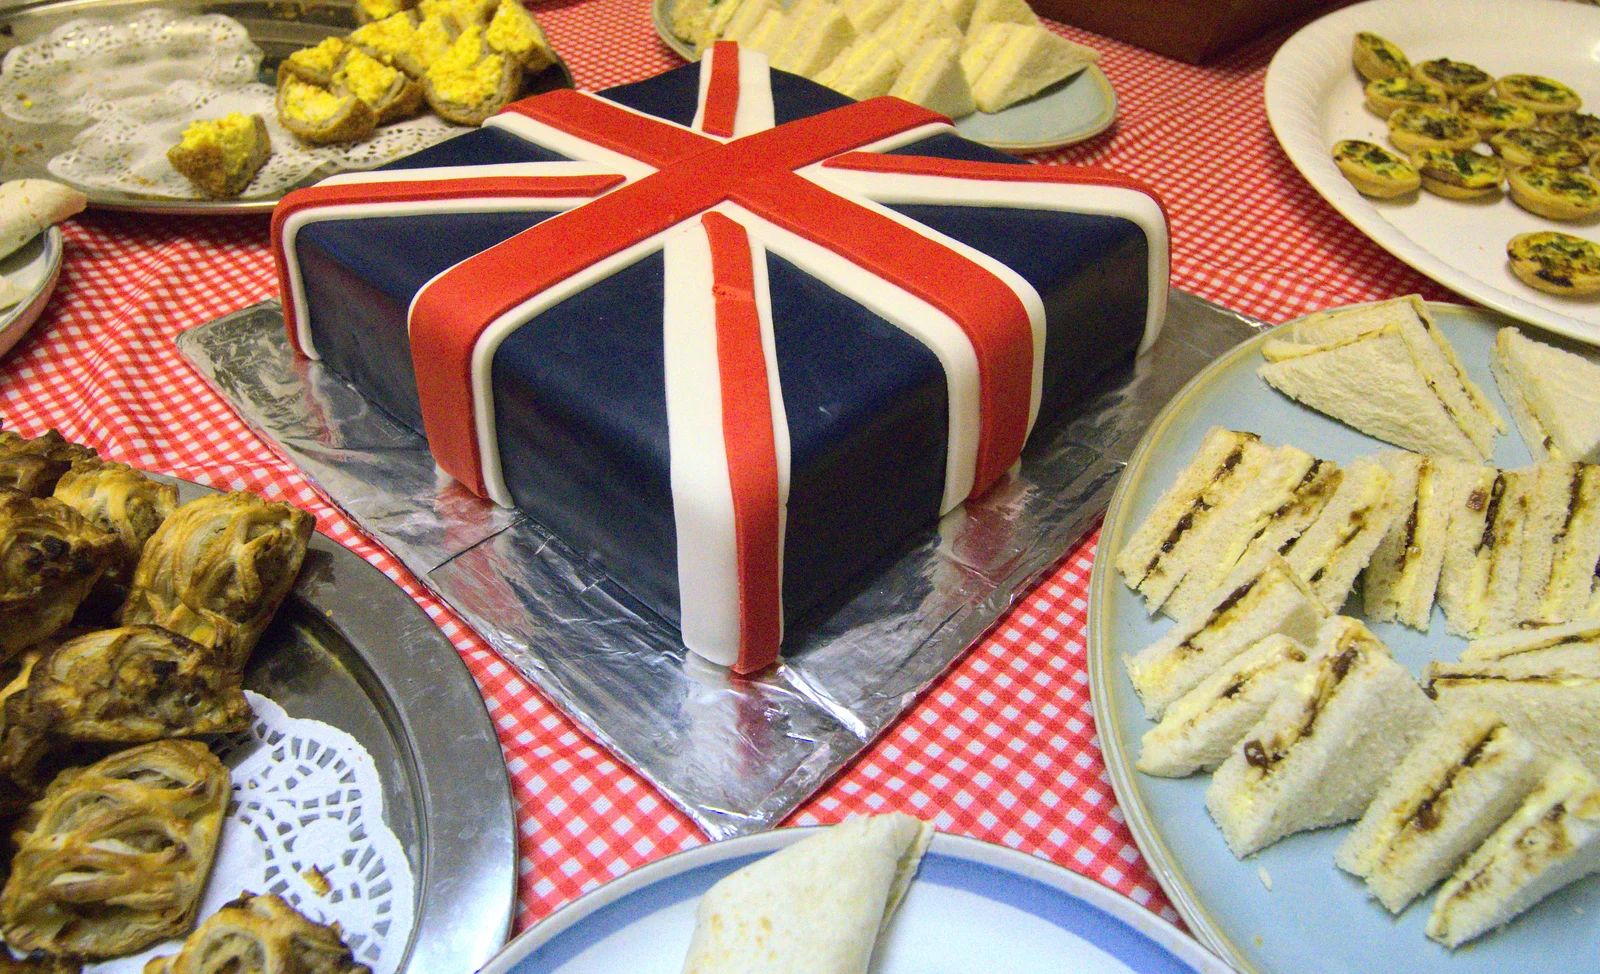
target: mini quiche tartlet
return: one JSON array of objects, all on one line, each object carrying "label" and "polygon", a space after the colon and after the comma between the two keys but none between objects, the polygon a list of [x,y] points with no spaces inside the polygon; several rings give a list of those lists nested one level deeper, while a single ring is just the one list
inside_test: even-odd
[{"label": "mini quiche tartlet", "polygon": [[1447,107],[1449,99],[1441,89],[1407,75],[1371,81],[1364,88],[1366,104],[1374,113],[1386,119],[1399,108],[1424,106]]},{"label": "mini quiche tartlet", "polygon": [[1410,72],[1411,66],[1407,57],[1398,46],[1378,35],[1368,32],[1360,32],[1355,35],[1353,43],[1353,62],[1358,73],[1368,81],[1372,81],[1405,76]]},{"label": "mini quiche tartlet", "polygon": [[245,190],[271,154],[270,137],[264,121],[259,115],[234,112],[218,119],[197,121],[186,127],[179,143],[168,150],[167,156],[171,165],[191,182],[203,196],[221,199],[238,197]]},{"label": "mini quiche tartlet", "polygon": [[1578,143],[1560,135],[1541,129],[1511,129],[1492,136],[1488,141],[1491,147],[1509,167],[1544,166],[1567,169],[1581,167],[1587,159]]},{"label": "mini quiche tartlet", "polygon": [[1568,234],[1554,231],[1539,231],[1517,235],[1508,242],[1507,253],[1512,272],[1526,284],[1542,291],[1563,296],[1579,296],[1600,293],[1600,244]]},{"label": "mini quiche tartlet", "polygon": [[1537,125],[1545,130],[1567,138],[1579,144],[1585,154],[1591,156],[1600,152],[1600,118],[1588,113],[1572,112],[1573,113],[1550,114],[1539,117]]},{"label": "mini quiche tartlet", "polygon": [[1511,196],[1514,202],[1533,213],[1555,220],[1577,220],[1600,212],[1600,181],[1586,174],[1565,169],[1545,166],[1532,166],[1526,168],[1510,170],[1507,177]]},{"label": "mini quiche tartlet", "polygon": [[1578,111],[1582,104],[1581,97],[1569,87],[1555,80],[1537,75],[1513,74],[1498,79],[1495,84],[1495,91],[1500,98],[1511,103],[1522,105],[1540,115]]},{"label": "mini quiche tartlet", "polygon": [[1388,117],[1388,131],[1391,142],[1402,151],[1411,153],[1426,149],[1458,150],[1472,148],[1479,140],[1478,132],[1466,118],[1447,108],[1431,106],[1414,106],[1398,109]]},{"label": "mini quiche tartlet", "polygon": [[1360,140],[1343,140],[1334,145],[1332,153],[1335,164],[1358,191],[1367,196],[1379,198],[1394,198],[1417,190],[1421,184],[1420,174],[1409,162],[1377,144]]},{"label": "mini quiche tartlet", "polygon": [[1474,65],[1445,58],[1440,58],[1419,63],[1413,67],[1412,74],[1416,79],[1438,87],[1454,98],[1470,97],[1488,92],[1494,86],[1495,78]]},{"label": "mini quiche tartlet", "polygon": [[1469,150],[1424,149],[1411,154],[1410,163],[1418,171],[1423,188],[1442,197],[1461,200],[1479,199],[1495,193],[1504,179],[1504,170],[1499,158]]},{"label": "mini quiche tartlet", "polygon": [[[1486,93],[1460,100],[1456,110],[1471,123],[1483,139],[1487,139],[1497,133],[1510,129],[1534,127],[1540,123],[1540,116],[1523,106],[1511,104],[1490,93]],[[1569,116],[1546,116],[1546,118],[1563,118]]]}]

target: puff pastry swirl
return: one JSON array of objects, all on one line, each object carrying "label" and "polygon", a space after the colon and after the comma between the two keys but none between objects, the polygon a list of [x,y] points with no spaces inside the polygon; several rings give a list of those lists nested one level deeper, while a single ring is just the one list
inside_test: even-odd
[{"label": "puff pastry swirl", "polygon": [[369,967],[356,963],[349,947],[342,940],[337,925],[322,925],[309,920],[276,895],[254,895],[246,893],[203,922],[175,955],[155,958],[147,963],[143,974],[371,974]]}]

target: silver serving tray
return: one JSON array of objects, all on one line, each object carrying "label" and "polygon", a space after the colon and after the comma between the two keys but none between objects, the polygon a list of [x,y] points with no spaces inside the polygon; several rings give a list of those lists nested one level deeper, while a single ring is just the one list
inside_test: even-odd
[{"label": "silver serving tray", "polygon": [[[277,65],[293,51],[317,44],[328,37],[347,33],[358,25],[353,0],[42,0],[20,3],[0,2],[0,57],[13,48],[35,41],[69,20],[87,17],[118,19],[157,9],[189,14],[221,14],[241,22],[252,41],[264,51],[258,80],[275,86]],[[45,167],[51,158],[69,148],[73,136],[85,126],[34,124],[0,116],[0,142],[7,150],[0,154],[0,181],[24,178],[54,178]],[[92,206],[107,209],[185,215],[217,215],[271,212],[280,196],[246,200],[181,199],[163,196],[146,196],[93,187],[82,187]],[[555,65],[524,82],[524,95],[575,86],[570,71],[558,55]],[[332,173],[319,170],[293,189],[316,182]]]},{"label": "silver serving tray", "polygon": [[[516,893],[516,835],[509,783],[498,740],[474,681],[453,645],[410,597],[378,569],[322,534],[316,532],[294,589],[253,653],[244,685],[270,698],[292,717],[316,719],[350,733],[371,755],[382,778],[385,820],[404,848],[416,882],[415,927],[398,970],[412,974],[446,974],[475,971],[496,953],[509,934]],[[205,486],[154,475],[177,486],[184,502],[213,491]]]}]

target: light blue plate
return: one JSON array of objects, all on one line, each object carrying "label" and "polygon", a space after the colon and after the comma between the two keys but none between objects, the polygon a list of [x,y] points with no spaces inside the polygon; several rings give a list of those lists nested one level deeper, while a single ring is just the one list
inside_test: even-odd
[{"label": "light blue plate", "polygon": [[[1228,974],[1228,968],[1180,931],[1115,892],[1043,859],[968,838],[937,834],[909,892],[874,956],[872,974],[1183,974]],[[764,855],[813,833],[815,829],[783,829],[705,845],[643,866],[559,909],[513,941],[481,974],[679,974],[689,942],[698,898],[718,880]]]},{"label": "light blue plate", "polygon": [[[1230,853],[1204,807],[1205,774],[1175,781],[1143,775],[1133,769],[1141,737],[1150,726],[1126,677],[1122,657],[1151,643],[1170,627],[1170,620],[1147,618],[1141,597],[1125,586],[1112,567],[1113,555],[1196,451],[1206,431],[1215,425],[1256,432],[1270,445],[1290,444],[1339,463],[1393,448],[1295,403],[1268,387],[1255,373],[1266,334],[1244,343],[1194,379],[1156,420],[1133,457],[1110,504],[1091,581],[1088,656],[1092,695],[1108,771],[1135,838],[1159,880],[1197,937],[1242,970],[1288,974],[1364,971],[1409,974],[1531,971],[1600,972],[1600,880],[1586,879],[1543,902],[1503,929],[1451,953],[1425,937],[1423,930],[1434,899],[1427,895],[1395,920],[1375,901],[1367,899],[1362,883],[1333,866],[1333,851],[1349,830],[1343,827],[1292,836],[1242,863]],[[1472,377],[1511,422],[1488,368],[1495,332],[1512,321],[1490,312],[1438,304],[1429,307]],[[1428,635],[1390,623],[1371,626],[1409,670],[1419,677],[1432,659],[1458,659],[1466,641],[1447,634],[1437,611]],[[1494,462],[1503,468],[1525,465],[1531,458],[1515,430],[1499,440]],[[1344,611],[1361,616],[1358,597]]]}]

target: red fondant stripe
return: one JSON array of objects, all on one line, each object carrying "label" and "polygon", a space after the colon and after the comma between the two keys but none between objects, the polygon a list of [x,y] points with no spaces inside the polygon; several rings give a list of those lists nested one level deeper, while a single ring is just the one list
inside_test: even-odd
[{"label": "red fondant stripe", "polygon": [[611,150],[631,157],[659,169],[692,156],[718,143],[692,131],[623,109],[602,99],[568,89],[559,89],[510,104],[502,111],[528,117]]},{"label": "red fondant stripe", "polygon": [[822,167],[881,173],[936,176],[975,180],[1103,186],[1133,190],[1152,197],[1165,215],[1166,208],[1160,194],[1150,185],[1111,170],[1065,165],[1033,165],[985,162],[918,156],[849,152],[824,161]]},{"label": "red fondant stripe", "polygon": [[[656,134],[688,135],[704,148],[696,157],[606,194],[580,208],[556,216],[458,264],[435,279],[414,299],[411,316],[411,344],[426,435],[440,467],[481,496],[486,491],[473,416],[471,369],[473,349],[485,329],[515,307],[582,270],[730,198],[735,187],[777,169],[790,170],[943,118],[898,99],[885,98],[862,102],[723,144],[628,112],[597,99],[584,101],[582,128],[647,140]],[[566,119],[553,116],[545,121],[567,129]],[[838,209],[855,207],[839,199]],[[525,106],[545,96],[518,103]]]},{"label": "red fondant stripe", "polygon": [[976,356],[980,381],[980,435],[972,498],[981,494],[1002,477],[1019,456],[1028,433],[1033,371],[1033,332],[1027,310],[1013,290],[990,271],[929,237],[868,209],[845,202],[831,192],[791,172],[777,172],[742,185],[732,198],[782,227],[838,253],[949,315],[969,338]]},{"label": "red fondant stripe", "polygon": [[739,585],[740,647],[734,671],[751,674],[776,662],[781,635],[781,595],[779,557],[779,486],[769,382],[756,303],[749,239],[743,227],[720,213],[708,212],[701,217],[711,248],[723,428],[734,509]]},{"label": "red fondant stripe", "polygon": [[[271,223],[271,240],[274,260],[279,282],[288,282],[287,257],[283,240],[283,228],[290,217],[307,210],[330,206],[410,203],[483,198],[487,204],[495,199],[526,198],[584,198],[597,196],[624,181],[622,176],[614,174],[567,176],[517,176],[465,177],[446,180],[401,180],[386,182],[365,182],[315,186],[290,192],[275,206]],[[280,296],[290,343],[297,353],[301,353],[292,296],[285,287]]]},{"label": "red fondant stripe", "polygon": [[708,134],[730,139],[734,134],[740,93],[739,88],[740,64],[738,44],[730,41],[718,41],[712,46],[711,77],[708,81],[701,119],[701,129]]}]

